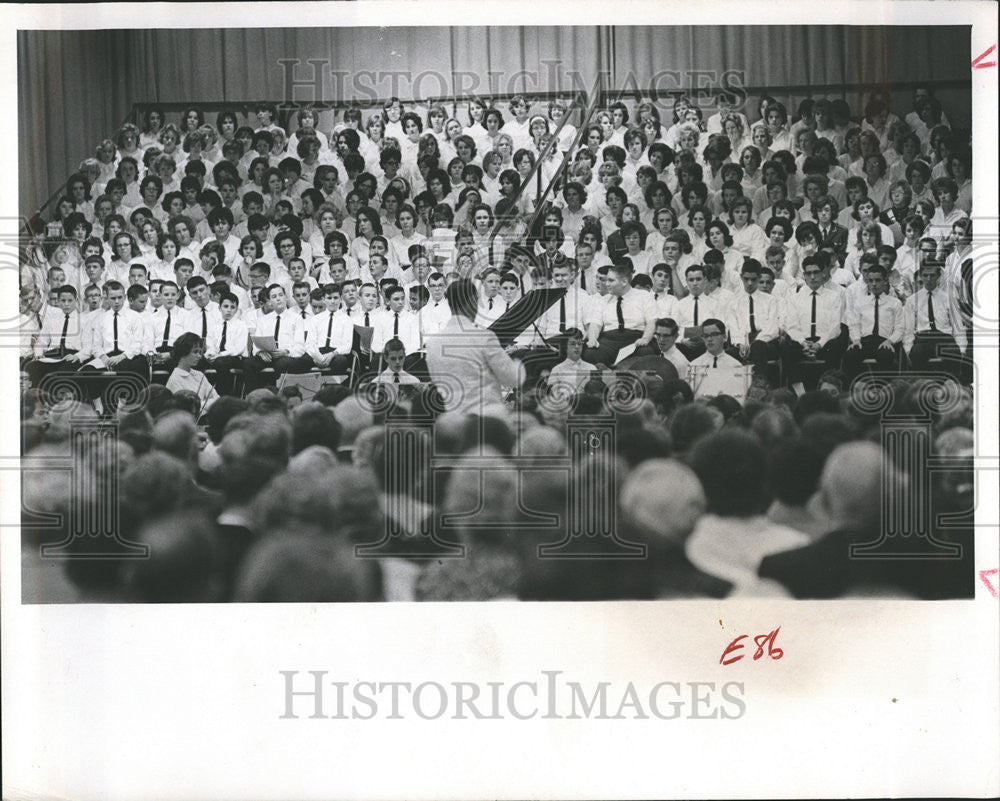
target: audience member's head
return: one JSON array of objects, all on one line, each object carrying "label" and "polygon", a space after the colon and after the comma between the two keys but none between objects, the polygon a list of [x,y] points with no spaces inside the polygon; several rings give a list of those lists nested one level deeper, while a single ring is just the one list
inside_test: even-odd
[{"label": "audience member's head", "polygon": [[706,495],[708,512],[725,517],[748,517],[763,513],[769,506],[767,455],[759,442],[753,435],[737,429],[727,429],[702,439],[696,444],[690,457],[690,463],[702,484]]}]

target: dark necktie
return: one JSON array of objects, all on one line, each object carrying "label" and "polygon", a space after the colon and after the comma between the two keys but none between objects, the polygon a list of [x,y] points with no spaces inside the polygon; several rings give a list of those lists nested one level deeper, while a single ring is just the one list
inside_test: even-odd
[{"label": "dark necktie", "polygon": [[59,349],[61,353],[66,350],[66,340],[67,338],[70,320],[70,314],[66,313],[61,333]]},{"label": "dark necktie", "polygon": [[718,357],[714,355],[713,360],[713,368],[717,368],[718,366]]},{"label": "dark necktie", "polygon": [[935,333],[938,330],[936,324],[934,312],[932,292],[929,289],[927,293],[928,297],[928,319],[930,330]]},{"label": "dark necktie", "polygon": [[280,314],[276,314],[276,320],[274,332],[274,338],[276,347],[277,347],[279,338],[280,325],[281,319]]},{"label": "dark necktie", "polygon": [[875,295],[874,312],[874,323],[873,328],[872,335],[877,336],[879,335],[879,296]]},{"label": "dark necktie", "polygon": [[400,383],[400,378],[398,373],[393,373],[393,383],[398,384]]},{"label": "dark necktie", "polygon": [[810,339],[816,340],[817,336],[817,291],[812,291],[811,310]]},{"label": "dark necktie", "polygon": [[329,314],[328,326],[326,336],[326,340],[325,347],[329,348],[332,335],[332,326],[334,313],[331,311]]},{"label": "dark necktie", "polygon": [[369,312],[366,311],[364,315],[364,323],[365,327],[369,327],[370,325],[370,321]]},{"label": "dark necktie", "polygon": [[119,333],[118,328],[118,320],[119,312],[115,311],[113,317],[113,350],[117,355],[118,349],[119,351],[118,344]]},{"label": "dark necktie", "polygon": [[228,322],[224,320],[223,324],[219,347],[219,351],[220,353],[224,352],[226,344],[227,334],[227,328]]},{"label": "dark necktie", "polygon": [[580,285],[582,290],[585,291],[587,290],[586,277],[586,271],[581,269],[580,276]]},{"label": "dark necktie", "polygon": [[755,320],[755,316],[753,296],[749,295],[749,315],[750,337],[751,341],[755,339],[758,333],[758,331]]},{"label": "dark necktie", "polygon": [[566,329],[566,314],[565,295],[560,298],[559,319],[559,332],[564,333]]},{"label": "dark necktie", "polygon": [[696,296],[694,299],[694,312],[693,325],[698,327],[699,323],[699,297]]},{"label": "dark necktie", "polygon": [[618,330],[625,330],[625,323],[622,306],[623,302],[623,296],[619,296],[617,299],[617,310]]},{"label": "dark necktie", "polygon": [[394,313],[394,317],[393,338],[398,337],[399,331],[399,312]]},{"label": "dark necktie", "polygon": [[203,340],[207,339],[207,313],[206,308],[201,308],[202,320],[202,332],[201,337]]},{"label": "dark necktie", "polygon": [[171,324],[171,310],[168,309],[167,314],[167,319],[164,327],[164,331],[163,338],[161,344],[161,348],[166,349],[169,345],[169,336]]},{"label": "dark necktie", "polygon": [[307,315],[307,313],[305,309],[301,309],[301,314],[303,321],[306,321]]},{"label": "dark necktie", "polygon": [[493,310],[494,302],[492,298],[491,297],[488,301],[488,308],[491,312]]}]

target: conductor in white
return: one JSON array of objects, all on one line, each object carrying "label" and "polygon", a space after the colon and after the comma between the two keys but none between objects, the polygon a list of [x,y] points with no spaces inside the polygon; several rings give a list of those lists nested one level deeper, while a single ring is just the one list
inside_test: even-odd
[{"label": "conductor in white", "polygon": [[438,386],[448,411],[478,414],[488,405],[502,403],[501,387],[518,387],[524,379],[524,369],[519,361],[511,359],[505,352],[493,332],[474,325],[478,303],[478,290],[470,279],[459,279],[447,288],[446,297],[453,316],[439,332],[428,335],[426,341],[426,359],[432,382]]}]

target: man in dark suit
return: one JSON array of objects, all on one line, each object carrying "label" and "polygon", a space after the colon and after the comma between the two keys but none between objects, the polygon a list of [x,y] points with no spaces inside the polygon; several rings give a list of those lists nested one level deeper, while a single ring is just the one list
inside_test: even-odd
[{"label": "man in dark suit", "polygon": [[872,443],[859,441],[842,445],[833,452],[825,464],[817,495],[812,502],[815,517],[829,521],[829,532],[808,545],[766,556],[761,562],[758,573],[761,578],[777,580],[797,599],[838,598],[847,595],[878,595],[900,598],[919,594],[926,578],[922,560],[882,558],[851,558],[851,546],[873,544],[878,541],[882,525],[882,502],[883,486],[898,487],[900,492],[908,490],[883,472],[892,469],[880,447]]},{"label": "man in dark suit", "polygon": [[847,250],[848,240],[848,229],[836,223],[840,208],[836,199],[828,195],[819,199],[814,206],[814,212],[817,222],[817,226],[819,234],[818,243],[819,248],[828,247],[842,253]]}]

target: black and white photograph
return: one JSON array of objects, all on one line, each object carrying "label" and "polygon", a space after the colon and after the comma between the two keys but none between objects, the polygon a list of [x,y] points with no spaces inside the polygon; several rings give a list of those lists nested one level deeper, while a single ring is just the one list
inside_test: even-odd
[{"label": "black and white photograph", "polygon": [[[5,798],[270,798],[991,796],[997,791],[997,506],[997,223],[996,10],[983,3],[836,3],[818,13],[777,3],[758,19],[733,4],[616,6],[369,2],[91,6],[94,16],[26,8],[10,16],[2,253],[5,289],[3,531],[4,663],[17,654],[14,679],[4,679],[4,728]],[[831,728],[812,742],[855,758],[857,770],[836,778],[793,732],[818,714]],[[731,759],[733,775],[707,776],[704,749],[758,738],[759,727],[781,732]],[[400,771],[364,777],[392,724]],[[90,721],[108,741],[86,758],[68,744]],[[658,751],[678,747],[669,778],[632,764]],[[782,777],[739,778],[765,764],[780,747]],[[214,757],[168,738],[201,732]],[[332,747],[339,766],[293,767]],[[575,749],[610,748],[603,772]],[[502,741],[475,771],[473,748]],[[171,686],[152,702],[154,676]],[[931,753],[957,767],[935,771]]]}]

